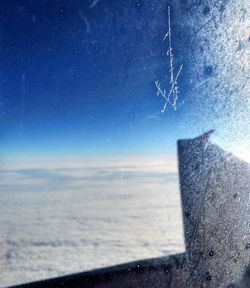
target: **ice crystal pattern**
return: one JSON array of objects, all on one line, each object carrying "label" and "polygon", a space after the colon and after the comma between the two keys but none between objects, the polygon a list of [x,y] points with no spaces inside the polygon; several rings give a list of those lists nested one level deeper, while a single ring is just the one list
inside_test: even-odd
[{"label": "ice crystal pattern", "polygon": [[168,104],[176,111],[177,109],[177,101],[179,96],[179,92],[178,79],[180,75],[183,68],[183,65],[180,66],[178,71],[176,75],[175,76],[174,69],[174,57],[171,38],[171,24],[170,5],[168,8],[168,31],[166,34],[163,39],[164,41],[168,38],[168,46],[167,55],[169,58],[169,64],[170,70],[169,68],[170,79],[169,83],[170,85],[169,89],[165,89],[161,87],[161,83],[157,80],[155,83],[157,90],[157,96],[161,96],[165,99],[165,103],[161,111],[163,113],[165,112]]}]

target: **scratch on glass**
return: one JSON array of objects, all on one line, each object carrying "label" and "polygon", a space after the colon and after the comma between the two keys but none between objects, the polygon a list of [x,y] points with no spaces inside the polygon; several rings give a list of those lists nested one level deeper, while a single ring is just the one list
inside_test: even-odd
[{"label": "scratch on glass", "polygon": [[157,96],[161,96],[165,99],[165,103],[161,111],[163,114],[166,110],[168,103],[176,112],[177,108],[177,101],[179,96],[179,92],[178,79],[183,68],[183,65],[181,65],[176,75],[175,76],[174,69],[174,57],[171,38],[171,30],[170,5],[168,8],[168,31],[164,37],[163,40],[164,42],[168,37],[169,48],[168,46],[167,54],[169,57],[169,62],[170,70],[169,68],[170,80],[170,87],[167,91],[167,89],[162,89],[161,87],[161,83],[157,80],[155,83],[157,90]]}]

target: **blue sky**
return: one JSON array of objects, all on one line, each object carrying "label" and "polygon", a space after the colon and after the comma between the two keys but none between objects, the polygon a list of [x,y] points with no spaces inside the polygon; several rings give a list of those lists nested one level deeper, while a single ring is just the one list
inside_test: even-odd
[{"label": "blue sky", "polygon": [[[49,1],[45,0],[35,4],[31,1],[3,3],[0,9],[2,22],[0,58],[1,62],[0,73],[1,82],[0,89],[0,149],[2,155],[94,154],[145,153],[160,154],[164,152],[174,153],[177,138],[194,137],[208,129],[222,127],[223,111],[216,111],[199,98],[200,91],[191,91],[199,84],[201,79],[196,79],[190,66],[205,62],[203,58],[192,58],[197,44],[193,41],[187,42],[188,36],[178,20],[176,7],[173,3],[172,16],[172,33],[175,67],[183,64],[184,68],[179,80],[180,96],[176,112],[170,106],[164,114],[159,113],[164,103],[163,99],[156,96],[154,81],[159,80],[163,83],[168,82],[168,59],[166,54],[167,42],[161,41],[167,29],[167,2],[163,1],[100,1],[91,9],[92,1]],[[205,63],[197,73],[202,75],[202,82],[217,76],[212,65]],[[206,96],[209,100],[210,87],[204,87]],[[209,104],[213,105],[219,99],[212,99]],[[213,122],[219,116],[219,121]]]},{"label": "blue sky", "polygon": [[[154,115],[158,113],[163,103],[162,99],[157,99],[154,82],[163,70],[167,70],[167,59],[163,52],[166,47],[161,41],[164,34],[165,18],[159,7],[151,18],[152,7],[139,1],[132,1],[125,10],[122,1],[116,3],[99,3],[94,9],[89,9],[90,4],[77,1],[55,1],[51,3],[44,1],[37,5],[27,0],[23,5],[17,0],[9,4],[3,4],[3,29],[1,45],[1,80],[1,153],[39,153],[101,153],[118,153],[123,151],[140,152],[157,151],[162,140],[161,133],[168,130],[163,140],[168,139],[173,147],[175,135],[172,123],[168,125],[164,119],[164,115],[159,115],[158,120]],[[179,113],[169,112],[167,117],[170,122],[175,121]],[[142,29],[145,24],[147,29]]]}]

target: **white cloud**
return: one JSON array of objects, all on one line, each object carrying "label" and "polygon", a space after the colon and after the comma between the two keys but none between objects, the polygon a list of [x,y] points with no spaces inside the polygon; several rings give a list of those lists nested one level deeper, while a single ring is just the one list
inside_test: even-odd
[{"label": "white cloud", "polygon": [[76,272],[112,265],[145,258],[159,257],[169,253],[184,250],[180,202],[178,188],[178,176],[174,168],[176,164],[171,156],[167,162],[165,158],[148,158],[138,157],[133,159],[112,159],[108,161],[82,162],[78,161],[50,162],[43,161],[5,162],[0,171],[0,187],[1,191],[0,216],[0,268],[2,275],[0,285],[3,286]]}]

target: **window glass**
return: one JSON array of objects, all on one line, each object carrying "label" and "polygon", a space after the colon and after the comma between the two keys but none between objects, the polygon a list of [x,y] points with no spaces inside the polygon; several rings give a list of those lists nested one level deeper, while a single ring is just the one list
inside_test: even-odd
[{"label": "window glass", "polygon": [[180,199],[176,141],[181,138],[192,138],[214,128],[212,141],[245,160],[250,161],[249,149],[250,145],[249,50],[249,4],[245,1],[198,1],[120,0],[20,1],[14,0],[1,2],[0,13],[0,193],[0,283],[1,287],[144,259],[162,257],[185,250]]}]

